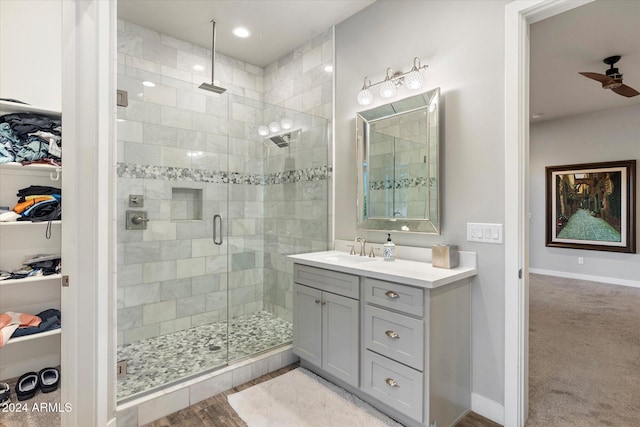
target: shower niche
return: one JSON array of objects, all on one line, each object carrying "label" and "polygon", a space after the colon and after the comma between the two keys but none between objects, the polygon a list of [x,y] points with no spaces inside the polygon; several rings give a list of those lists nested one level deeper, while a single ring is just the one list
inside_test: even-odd
[{"label": "shower niche", "polygon": [[170,216],[172,221],[195,221],[203,219],[203,190],[198,188],[189,188],[173,187],[171,197],[171,212]]}]

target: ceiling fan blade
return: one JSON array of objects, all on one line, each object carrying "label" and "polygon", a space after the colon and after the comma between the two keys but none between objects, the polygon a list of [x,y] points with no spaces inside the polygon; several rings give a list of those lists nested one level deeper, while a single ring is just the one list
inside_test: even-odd
[{"label": "ceiling fan blade", "polygon": [[626,85],[622,84],[622,85],[616,88],[614,88],[610,89],[620,95],[627,97],[633,97],[639,95],[640,95],[640,92],[639,92],[632,88]]},{"label": "ceiling fan blade", "polygon": [[592,79],[600,82],[604,84],[611,82],[612,79],[609,76],[602,74],[590,72],[579,72],[579,74]]}]

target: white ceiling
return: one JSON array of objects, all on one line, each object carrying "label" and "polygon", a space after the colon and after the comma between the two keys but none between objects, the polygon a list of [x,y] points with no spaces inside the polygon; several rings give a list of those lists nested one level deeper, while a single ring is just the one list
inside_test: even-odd
[{"label": "white ceiling", "polygon": [[[216,19],[216,51],[257,66],[264,67],[274,62],[332,26],[339,23],[374,2],[376,0],[325,0],[321,1],[301,0],[172,0],[118,0],[117,6],[119,18],[168,35],[211,49],[212,37],[212,28],[211,19]],[[252,36],[243,40],[234,36],[230,31],[237,26],[243,26],[251,30]]]},{"label": "white ceiling", "polygon": [[[582,71],[604,73],[607,67],[601,60],[615,54],[623,56],[617,66],[624,75],[624,83],[640,91],[640,0],[597,0],[588,4],[531,25],[531,98],[530,114],[543,114],[542,120],[630,105],[640,103],[640,96],[626,98],[601,88],[600,83],[577,74]],[[211,18],[217,21],[216,51],[261,67],[267,66],[312,38],[371,4],[374,0],[221,0],[118,0],[118,17],[125,20],[207,48],[211,47]],[[239,39],[231,34],[231,29],[241,24],[253,31],[249,39]]]},{"label": "white ceiling", "polygon": [[640,103],[640,96],[627,98],[601,87],[600,83],[578,74],[580,72],[595,72],[604,74],[608,66],[602,62],[604,58],[615,55],[623,57],[616,65],[624,76],[624,83],[640,92],[640,0],[598,0],[531,25],[530,114],[544,114],[540,121],[571,115],[627,106]]}]

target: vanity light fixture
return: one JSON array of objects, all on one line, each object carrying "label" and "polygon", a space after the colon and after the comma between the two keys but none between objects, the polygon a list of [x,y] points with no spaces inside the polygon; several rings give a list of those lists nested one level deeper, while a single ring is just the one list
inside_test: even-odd
[{"label": "vanity light fixture", "polygon": [[419,57],[415,57],[413,67],[407,72],[398,71],[394,72],[391,68],[387,68],[385,80],[371,84],[370,77],[365,77],[363,86],[357,96],[357,100],[360,105],[370,105],[373,101],[373,95],[370,88],[374,86],[380,85],[379,94],[384,98],[389,98],[397,95],[397,88],[403,84],[409,89],[414,90],[421,88],[424,81],[421,70],[427,68],[427,65],[421,65]]},{"label": "vanity light fixture", "polygon": [[273,133],[277,133],[283,130],[288,130],[292,128],[294,123],[292,119],[288,117],[284,117],[279,120],[275,120],[271,121],[268,125],[263,124],[258,127],[257,131],[260,136],[267,136]]}]

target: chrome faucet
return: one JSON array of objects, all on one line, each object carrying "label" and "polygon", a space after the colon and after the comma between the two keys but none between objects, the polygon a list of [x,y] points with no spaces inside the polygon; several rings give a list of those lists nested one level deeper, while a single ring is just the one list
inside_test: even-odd
[{"label": "chrome faucet", "polygon": [[360,256],[366,256],[366,238],[356,237],[355,241],[360,243]]}]

